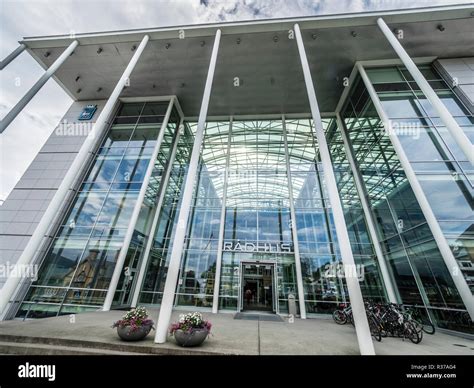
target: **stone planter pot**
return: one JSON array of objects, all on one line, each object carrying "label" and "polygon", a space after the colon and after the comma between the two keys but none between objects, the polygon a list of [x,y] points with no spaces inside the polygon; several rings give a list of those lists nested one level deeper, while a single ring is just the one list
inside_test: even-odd
[{"label": "stone planter pot", "polygon": [[142,326],[137,329],[133,331],[132,331],[130,326],[118,326],[117,328],[117,332],[120,338],[125,341],[138,341],[143,339],[148,335],[151,330],[152,326],[150,325],[145,325],[147,326]]},{"label": "stone planter pot", "polygon": [[182,330],[178,330],[174,332],[174,336],[177,344],[183,347],[191,347],[198,346],[202,344],[209,334],[208,330],[204,329],[195,329],[190,332],[185,332]]}]

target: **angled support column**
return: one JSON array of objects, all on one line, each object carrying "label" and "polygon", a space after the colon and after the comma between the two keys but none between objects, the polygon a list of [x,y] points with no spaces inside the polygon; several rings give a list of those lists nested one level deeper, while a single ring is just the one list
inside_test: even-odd
[{"label": "angled support column", "polygon": [[117,260],[102,309],[104,311],[109,311],[111,307],[116,290],[122,271],[128,251],[139,216],[149,183],[161,146],[166,130],[167,125],[170,117],[174,102],[174,96],[170,101],[163,121],[157,137],[155,146],[145,173],[142,184],[132,214],[128,223],[128,227]]},{"label": "angled support column", "polygon": [[[75,184],[78,172],[82,170],[96,144],[101,138],[108,125],[108,120],[118,100],[120,94],[125,85],[128,81],[129,77],[140,57],[149,39],[149,35],[145,35],[109,98],[92,129],[67,172],[42,218],[17,262],[18,266],[30,265],[51,225],[63,207],[66,198],[70,190]],[[4,315],[7,306],[21,281],[21,277],[9,277],[3,287],[0,293],[0,314]]]},{"label": "angled support column", "polygon": [[227,193],[228,181],[230,158],[230,148],[232,131],[233,119],[231,116],[229,124],[229,129],[227,145],[226,163],[223,190],[223,194],[221,211],[220,218],[220,226],[218,240],[218,250],[216,260],[216,267],[214,284],[212,312],[217,314],[218,310],[219,299],[220,285],[220,278],[222,265],[223,245],[224,238],[225,220],[226,211]]},{"label": "angled support column", "polygon": [[11,62],[18,56],[26,49],[26,46],[24,44],[20,44],[16,49],[7,56],[4,60],[0,61],[0,70],[2,70]]},{"label": "angled support column", "polygon": [[408,54],[382,18],[377,18],[377,24],[413,78],[433,107],[446,127],[466,156],[469,161],[474,165],[474,147],[470,140],[452,116],[446,107],[412,60]]},{"label": "angled support column", "polygon": [[300,319],[306,319],[306,311],[304,293],[304,288],[300,255],[299,248],[298,235],[296,219],[296,214],[294,206],[293,188],[292,181],[292,176],[290,167],[288,143],[285,116],[282,117],[285,158],[287,172],[289,199],[290,204],[291,226],[292,237],[293,237],[295,261],[297,284],[297,289],[299,302],[300,314]]},{"label": "angled support column", "polygon": [[57,70],[66,60],[71,54],[77,46],[79,42],[75,39],[66,49],[46,71],[40,78],[31,88],[12,109],[8,112],[4,118],[0,123],[0,133],[2,133],[24,108],[44,85]]},{"label": "angled support column", "polygon": [[381,102],[363,66],[357,62],[357,68],[378,114],[383,124],[384,129],[389,137],[395,151],[425,218],[440,252],[454,282],[464,304],[472,320],[474,320],[474,298],[454,256],[422,188],[398,138],[396,131],[392,129],[391,122],[383,109]]},{"label": "angled support column", "polygon": [[353,155],[353,149],[349,141],[345,126],[338,112],[336,115],[337,122],[341,135],[343,141],[346,154],[352,173],[357,191],[359,196],[367,224],[368,229],[373,245],[387,294],[390,303],[399,303],[396,291],[386,262],[383,253],[377,233],[373,216],[369,204],[367,200],[363,182]]},{"label": "angled support column", "polygon": [[218,28],[215,38],[204,91],[194,142],[187,175],[184,186],[176,231],[174,238],[162,301],[159,314],[155,338],[155,343],[165,343],[167,338],[168,328],[170,322],[182,255],[191,206],[193,191],[197,173],[207,114],[220,40],[221,32]]},{"label": "angled support column", "polygon": [[341,255],[345,270],[345,277],[352,309],[359,348],[362,355],[374,355],[375,353],[362,295],[358,279],[356,275],[355,265],[346,224],[332,165],[331,158],[325,136],[313,82],[308,63],[300,30],[298,24],[295,24],[294,29],[308,96],[310,106],[319,148],[320,155],[326,180],[326,184],[333,213],[336,232],[340,248]]},{"label": "angled support column", "polygon": [[144,279],[149,260],[151,249],[154,243],[154,238],[160,215],[163,202],[165,198],[169,180],[175,159],[179,142],[183,120],[181,119],[178,127],[176,130],[175,138],[173,142],[171,153],[165,173],[160,183],[160,188],[159,197],[156,203],[150,230],[148,234],[148,238],[144,249],[137,281],[136,281],[131,307],[137,307],[140,292]]}]

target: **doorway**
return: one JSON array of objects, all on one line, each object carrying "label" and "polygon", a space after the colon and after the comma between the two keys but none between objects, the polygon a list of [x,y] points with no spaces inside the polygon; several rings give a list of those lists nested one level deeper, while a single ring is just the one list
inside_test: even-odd
[{"label": "doorway", "polygon": [[241,296],[240,306],[242,311],[258,311],[275,312],[274,289],[274,277],[275,273],[274,268],[274,264],[262,263],[242,263]]},{"label": "doorway", "polygon": [[143,248],[143,244],[136,241],[132,241],[129,248],[124,264],[122,272],[118,282],[114,298],[113,307],[118,309],[129,308],[131,305],[138,274],[140,261],[140,254]]}]

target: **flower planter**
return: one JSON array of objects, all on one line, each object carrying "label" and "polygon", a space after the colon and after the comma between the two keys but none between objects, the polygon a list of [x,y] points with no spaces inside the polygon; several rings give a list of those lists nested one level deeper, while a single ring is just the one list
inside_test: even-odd
[{"label": "flower planter", "polygon": [[117,332],[120,338],[125,341],[138,341],[143,339],[148,335],[151,330],[152,326],[150,325],[144,325],[146,326],[141,326],[137,328],[138,329],[132,331],[132,330],[131,326],[118,326],[117,328]]},{"label": "flower planter", "polygon": [[176,342],[179,346],[186,347],[191,347],[198,346],[202,344],[209,334],[209,331],[206,329],[193,329],[188,332],[179,329],[174,332]]},{"label": "flower planter", "polygon": [[[151,319],[148,318],[148,313],[144,307],[140,306],[129,311],[119,320],[113,323],[112,328],[117,328],[117,333],[120,338],[125,341],[137,341],[141,340],[147,336],[153,327],[154,323]],[[133,325],[134,329],[131,329]]]}]

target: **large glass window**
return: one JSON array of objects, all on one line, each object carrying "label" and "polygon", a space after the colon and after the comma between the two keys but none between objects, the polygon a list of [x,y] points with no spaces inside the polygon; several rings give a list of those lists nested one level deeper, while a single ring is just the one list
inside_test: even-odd
[{"label": "large glass window", "polygon": [[372,241],[369,234],[359,195],[355,184],[355,180],[347,158],[343,140],[341,134],[341,128],[337,128],[336,119],[326,120],[326,135],[331,156],[340,198],[343,207],[345,219],[355,263],[358,265],[361,276],[360,286],[363,297],[369,300],[380,301],[386,300],[386,295],[378,263]]},{"label": "large glass window", "polygon": [[[368,74],[377,91],[383,106],[392,123],[400,132],[398,136],[422,187],[468,283],[474,294],[474,255],[471,249],[473,238],[472,230],[474,226],[474,167],[467,160],[466,156],[456,143],[429,102],[419,89],[405,68],[396,66],[384,69],[384,73],[397,74],[398,79],[396,84],[382,77],[375,76],[381,69],[368,69]],[[420,70],[424,73],[432,87],[471,141],[474,142],[474,117],[457,97],[451,88],[431,66],[421,66]]]},{"label": "large glass window", "polygon": [[[249,120],[249,121],[233,121],[229,149],[228,179],[224,241],[231,246],[247,246],[257,247],[257,251],[268,249],[268,253],[260,252],[231,253],[224,251],[223,264],[227,270],[221,274],[220,308],[236,308],[238,295],[235,291],[240,287],[241,276],[239,267],[241,263],[262,260],[273,261],[276,266],[276,285],[274,289],[278,311],[283,312],[288,311],[287,298],[289,293],[297,295],[293,242],[291,231],[288,182],[282,120]],[[282,246],[287,246],[290,253],[284,254],[280,251]]]},{"label": "large glass window", "polygon": [[[453,328],[453,322],[445,317],[457,314],[465,308],[445,264],[395,152],[360,78],[353,87],[342,113],[356,161],[378,229],[379,237],[402,303],[419,306],[424,312],[428,311],[441,327]],[[444,200],[459,204],[453,206],[460,207],[466,191],[455,191],[456,183],[448,190],[449,181],[455,182],[451,173],[454,172],[461,182],[465,179],[465,159],[452,144],[450,137],[436,118],[431,116],[423,97],[405,69],[394,67],[367,70],[373,84],[405,150],[420,178],[426,175],[440,178],[448,175],[449,179],[420,180],[434,211],[441,217],[440,205]],[[430,67],[422,67],[431,85],[439,91],[449,89]],[[462,223],[471,218],[469,211],[457,220],[456,209],[449,206],[452,215],[444,214],[447,220]],[[464,110],[459,109],[457,118],[464,123],[467,117]],[[466,330],[464,326],[454,324],[458,330]],[[467,134],[472,128],[468,124],[464,126]],[[448,208],[444,201],[444,210]]]},{"label": "large glass window", "polygon": [[156,227],[152,242],[143,283],[140,286],[139,303],[155,305],[161,303],[172,246],[172,238],[175,230],[181,195],[193,142],[192,134],[188,125],[186,124],[182,127],[182,132],[178,140],[175,157],[172,162],[168,182],[165,188],[162,188],[165,192]]},{"label": "large glass window", "polygon": [[[66,214],[41,265],[38,279],[31,286],[18,313],[21,317],[27,313],[29,317],[38,317],[79,312],[98,308],[103,304],[123,241],[150,159],[169,102],[163,102],[123,104],[96,153],[93,161],[80,186],[79,191]],[[169,151],[169,139],[178,127],[174,113],[165,133],[163,145],[155,165],[153,176],[159,178],[162,160],[167,160]],[[134,236],[127,259],[135,257],[134,253],[142,240],[143,230],[135,230]],[[152,179],[156,186],[160,179]],[[138,229],[143,224],[137,223]]]}]

